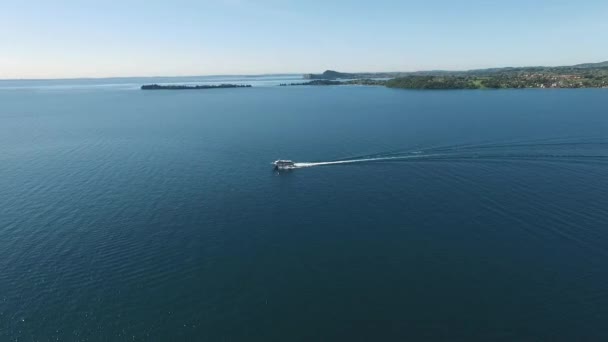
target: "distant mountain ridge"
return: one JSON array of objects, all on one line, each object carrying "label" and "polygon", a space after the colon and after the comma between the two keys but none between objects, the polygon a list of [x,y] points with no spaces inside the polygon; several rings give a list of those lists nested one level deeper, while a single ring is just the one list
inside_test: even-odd
[{"label": "distant mountain ridge", "polygon": [[592,63],[588,63],[580,64],[572,66],[572,67],[579,68],[599,68],[608,67],[608,61],[603,61],[605,62]]},{"label": "distant mountain ridge", "polygon": [[608,69],[608,61],[594,63],[588,63],[566,66],[547,67],[543,66],[515,67],[488,68],[482,69],[476,69],[461,71],[434,70],[407,72],[381,72],[345,73],[332,70],[327,70],[320,74],[303,74],[304,79],[347,79],[370,78],[391,78],[411,76],[479,76],[497,74],[514,74],[532,72],[557,73],[562,73],[571,72],[576,74],[587,71],[597,69]]}]

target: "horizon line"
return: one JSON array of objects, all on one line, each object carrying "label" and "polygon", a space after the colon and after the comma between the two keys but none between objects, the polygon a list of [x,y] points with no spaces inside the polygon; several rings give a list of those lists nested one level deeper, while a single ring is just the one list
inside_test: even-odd
[{"label": "horizon line", "polygon": [[[90,77],[86,76],[80,77],[36,78],[0,78],[0,81],[41,81],[64,80],[93,80],[116,79],[141,78],[181,78],[212,77],[230,77],[243,76],[248,77],[271,76],[284,76],[295,75],[316,74],[313,72],[280,72],[276,73],[260,73],[244,74],[240,73],[230,74],[185,75],[162,76],[160,75],[146,76],[110,76]],[[428,72],[464,72],[480,70],[495,69],[522,68],[563,67],[571,67],[584,64],[591,64],[608,63],[608,59],[597,62],[586,62],[567,65],[531,65],[509,66],[500,66],[465,69],[443,69],[439,68],[429,69],[423,69],[408,71],[338,71],[334,68],[325,70],[322,72],[330,70],[345,73],[405,73]]]}]

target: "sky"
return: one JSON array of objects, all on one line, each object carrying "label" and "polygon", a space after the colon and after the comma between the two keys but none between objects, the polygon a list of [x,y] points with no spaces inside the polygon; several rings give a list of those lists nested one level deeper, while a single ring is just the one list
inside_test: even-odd
[{"label": "sky", "polygon": [[491,67],[537,65],[564,65],[608,60],[608,1],[604,0],[508,0],[429,0],[423,1],[361,0],[176,0],[172,1],[138,0],[107,1],[41,0],[0,0],[0,79],[147,76],[168,76],[321,72],[330,69],[347,72],[368,71],[408,71],[438,69],[457,70]]}]

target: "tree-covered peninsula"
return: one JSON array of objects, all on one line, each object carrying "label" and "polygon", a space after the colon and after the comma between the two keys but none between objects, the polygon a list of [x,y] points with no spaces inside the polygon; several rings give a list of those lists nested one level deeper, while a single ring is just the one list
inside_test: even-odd
[{"label": "tree-covered peninsula", "polygon": [[423,71],[404,73],[345,73],[329,70],[321,74],[305,74],[303,79],[310,79],[311,81],[301,83],[283,84],[287,85],[380,85],[393,88],[416,89],[488,89],[511,88],[608,88],[608,62],[589,63],[570,66],[550,67],[531,67],[482,69],[463,71]]}]

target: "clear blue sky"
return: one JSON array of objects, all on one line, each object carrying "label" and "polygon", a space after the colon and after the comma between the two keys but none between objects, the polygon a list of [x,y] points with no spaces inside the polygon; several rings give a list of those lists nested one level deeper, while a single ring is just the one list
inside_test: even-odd
[{"label": "clear blue sky", "polygon": [[317,72],[329,69],[344,71],[406,71],[426,69],[465,69],[500,66],[557,65],[608,60],[608,1],[515,0],[503,1],[460,0],[390,1],[269,0],[83,1],[1,0],[0,5],[0,78],[47,78],[125,76],[284,73]]}]

